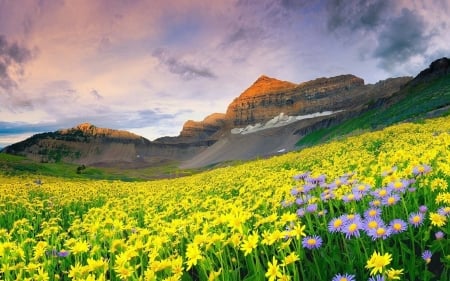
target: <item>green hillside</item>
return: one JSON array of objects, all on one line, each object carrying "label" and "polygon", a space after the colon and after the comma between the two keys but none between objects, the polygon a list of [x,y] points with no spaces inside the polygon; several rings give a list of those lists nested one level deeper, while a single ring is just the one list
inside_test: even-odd
[{"label": "green hillside", "polygon": [[450,82],[450,74],[430,81],[418,84],[414,86],[407,86],[392,98],[401,100],[390,105],[389,103],[373,109],[364,113],[360,116],[349,120],[338,125],[318,130],[311,133],[303,137],[297,144],[300,147],[313,145],[350,134],[379,129],[402,121],[409,120],[419,122],[425,118],[446,115],[450,113]]}]

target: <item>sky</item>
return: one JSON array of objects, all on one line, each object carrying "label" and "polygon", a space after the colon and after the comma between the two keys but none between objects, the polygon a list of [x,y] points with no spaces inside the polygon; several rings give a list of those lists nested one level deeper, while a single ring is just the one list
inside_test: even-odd
[{"label": "sky", "polygon": [[321,77],[330,77],[343,74],[353,74],[364,79],[366,83],[373,83],[390,77],[415,76],[435,59],[450,55],[450,0],[181,0],[0,0],[0,147],[22,140],[34,134],[72,127],[87,121],[95,126],[131,131],[152,140],[158,137],[178,135],[187,119],[199,121],[214,112],[226,112],[227,106],[261,75],[298,83]]}]

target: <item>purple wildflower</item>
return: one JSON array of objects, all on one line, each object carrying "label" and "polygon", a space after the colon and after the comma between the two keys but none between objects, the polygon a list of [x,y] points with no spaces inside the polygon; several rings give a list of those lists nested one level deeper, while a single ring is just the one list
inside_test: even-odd
[{"label": "purple wildflower", "polygon": [[419,212],[425,214],[426,213],[428,209],[426,205],[421,205],[419,208]]},{"label": "purple wildflower", "polygon": [[354,237],[358,237],[360,236],[360,232],[359,232],[362,228],[362,224],[360,220],[355,220],[351,221],[347,221],[344,225],[341,230],[345,235],[347,239],[350,239],[353,235]]},{"label": "purple wildflower", "polygon": [[369,232],[382,226],[384,227],[384,223],[381,219],[380,217],[372,217],[364,219],[363,223],[363,227],[365,231],[369,233]]},{"label": "purple wildflower", "polygon": [[332,281],[355,281],[355,275],[347,274],[349,273],[341,274],[340,273],[336,274],[333,278]]},{"label": "purple wildflower", "polygon": [[388,188],[395,192],[401,193],[405,192],[407,187],[409,186],[410,182],[407,180],[400,180],[398,181],[392,182],[388,184]]},{"label": "purple wildflower", "polygon": [[380,238],[384,240],[390,236],[392,232],[391,229],[382,224],[377,227],[378,228],[370,229],[367,233],[372,239],[373,240],[379,239]]},{"label": "purple wildflower", "polygon": [[298,209],[297,209],[296,213],[298,217],[303,217],[305,214],[305,208],[300,208]]},{"label": "purple wildflower", "polygon": [[424,215],[422,213],[418,212],[414,213],[411,213],[408,220],[410,224],[417,228],[418,227],[423,223]]},{"label": "purple wildflower", "polygon": [[323,242],[321,237],[316,235],[312,236],[307,236],[303,238],[302,243],[303,247],[311,250],[312,249],[316,249],[321,247],[322,243]]},{"label": "purple wildflower", "polygon": [[326,177],[326,176],[322,174],[323,175],[320,175],[316,177],[312,177],[308,176],[306,179],[307,182],[312,184],[315,185],[320,185],[325,183]]},{"label": "purple wildflower", "polygon": [[406,222],[400,219],[395,219],[390,222],[389,227],[391,230],[393,234],[401,233],[402,232],[406,230],[407,226]]},{"label": "purple wildflower", "polygon": [[374,276],[373,276],[368,279],[368,281],[385,281],[385,279],[383,275],[379,274]]},{"label": "purple wildflower", "polygon": [[328,230],[333,233],[336,232],[341,231],[342,228],[344,224],[344,219],[340,217],[336,217],[338,218],[333,218],[328,224]]},{"label": "purple wildflower", "polygon": [[419,165],[414,167],[413,169],[413,173],[415,176],[419,176],[424,175],[430,172],[431,171],[431,167],[425,164],[421,165]]},{"label": "purple wildflower", "polygon": [[306,208],[306,210],[308,213],[312,213],[316,212],[318,208],[317,204],[313,203],[315,204],[309,204]]},{"label": "purple wildflower", "polygon": [[444,216],[449,216],[450,214],[450,207],[442,207],[438,209],[437,212],[439,215]]},{"label": "purple wildflower", "polygon": [[391,194],[382,199],[382,205],[387,206],[391,206],[395,205],[399,200],[400,202],[400,196],[397,194]]},{"label": "purple wildflower", "polygon": [[379,217],[381,214],[381,210],[380,208],[372,207],[368,209],[364,212],[364,218],[372,218]]},{"label": "purple wildflower", "polygon": [[370,190],[370,186],[366,184],[357,184],[352,187],[352,191],[355,193],[359,193],[363,195],[367,194]]},{"label": "purple wildflower", "polygon": [[426,250],[422,253],[422,257],[424,261],[425,260],[427,264],[430,263],[432,255],[432,252],[430,250]]},{"label": "purple wildflower", "polygon": [[439,240],[443,238],[445,234],[441,231],[439,231],[435,233],[435,237],[438,241]]},{"label": "purple wildflower", "polygon": [[291,190],[290,194],[293,196],[296,196],[297,195],[299,191],[298,191],[297,187],[293,187]]},{"label": "purple wildflower", "polygon": [[60,257],[67,257],[70,253],[71,252],[64,250],[60,250],[62,251],[59,251],[57,255]]},{"label": "purple wildflower", "polygon": [[381,200],[377,199],[372,200],[374,201],[369,202],[369,205],[372,207],[380,207],[382,204]]},{"label": "purple wildflower", "polygon": [[342,197],[342,200],[346,203],[348,203],[352,201],[355,201],[355,194],[351,193],[347,194]]},{"label": "purple wildflower", "polygon": [[307,178],[310,174],[310,172],[308,171],[303,173],[293,176],[294,180],[303,180]]},{"label": "purple wildflower", "polygon": [[391,189],[387,187],[382,187],[384,188],[379,188],[371,192],[372,195],[377,198],[380,199],[384,198],[390,195],[391,193]]}]

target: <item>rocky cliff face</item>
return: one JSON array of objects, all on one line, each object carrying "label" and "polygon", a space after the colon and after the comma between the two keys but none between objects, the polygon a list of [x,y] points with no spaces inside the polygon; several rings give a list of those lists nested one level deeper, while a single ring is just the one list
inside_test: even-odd
[{"label": "rocky cliff face", "polygon": [[[288,82],[281,81],[263,76],[254,83],[250,88],[245,91],[229,105],[225,117],[228,127],[244,126],[267,121],[281,113],[288,115],[304,115],[326,111],[353,110],[360,106],[384,97],[391,95],[401,87],[409,78],[388,79],[373,85],[364,85],[364,80],[353,75],[342,75],[329,78],[321,78],[296,85]],[[271,86],[276,84],[276,88]]]}]

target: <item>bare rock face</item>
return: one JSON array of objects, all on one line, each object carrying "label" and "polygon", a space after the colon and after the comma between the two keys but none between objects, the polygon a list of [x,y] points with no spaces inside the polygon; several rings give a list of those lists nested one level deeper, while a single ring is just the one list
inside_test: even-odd
[{"label": "bare rock face", "polygon": [[195,138],[199,140],[207,139],[217,132],[224,126],[225,122],[225,114],[219,113],[213,113],[205,118],[204,120],[199,122],[197,121],[189,120],[185,123],[179,137],[188,138]]},{"label": "bare rock face", "polygon": [[328,110],[334,110],[343,109],[339,105],[339,100],[353,89],[364,86],[364,80],[352,75],[343,75],[330,78],[321,78],[300,84],[295,84],[263,76],[258,79],[252,86],[245,91],[229,105],[226,114],[226,119],[229,126],[239,126],[252,124],[269,120],[282,112],[287,115],[297,115],[308,114]]}]

